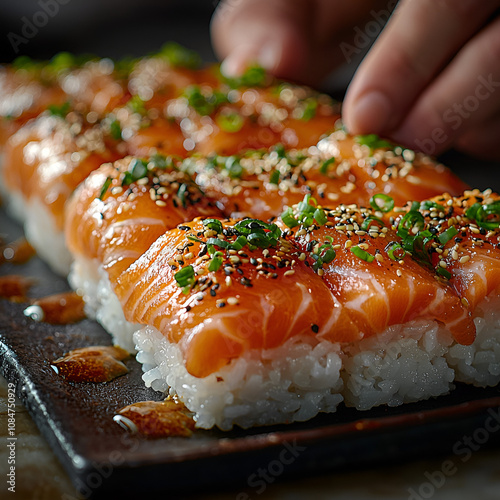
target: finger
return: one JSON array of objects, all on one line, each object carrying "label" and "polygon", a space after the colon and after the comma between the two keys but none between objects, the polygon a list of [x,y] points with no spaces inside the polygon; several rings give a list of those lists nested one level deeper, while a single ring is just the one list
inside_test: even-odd
[{"label": "finger", "polygon": [[344,104],[344,120],[347,127],[352,133],[386,133],[398,125],[418,96],[429,83],[442,69],[461,47],[483,24],[498,5],[498,0],[485,0],[481,2],[474,0],[407,0],[401,2],[385,29],[360,67],[349,88]]},{"label": "finger", "polygon": [[[317,83],[336,66],[343,62],[349,62],[352,55],[361,54],[361,48],[352,45],[352,41],[365,25],[365,19],[370,19],[371,24],[378,23],[382,28],[383,22],[391,13],[386,7],[387,0],[353,0],[349,2],[338,0],[297,0],[293,2],[286,0],[227,0],[220,4],[213,18],[211,28],[213,45],[220,58],[224,60],[222,71],[229,75],[240,75],[250,63],[258,63],[277,76],[311,84]],[[364,34],[363,43],[370,37]]]},{"label": "finger", "polygon": [[499,155],[500,119],[500,111],[496,115],[487,120],[468,130],[455,141],[454,146],[456,149],[472,156],[487,160],[494,160],[498,161]]},{"label": "finger", "polygon": [[429,154],[438,154],[448,148],[465,130],[474,128],[500,110],[500,17],[489,25],[469,42],[436,80],[421,96],[400,127],[390,136],[396,141],[423,151]]},{"label": "finger", "polygon": [[303,68],[305,59],[309,49],[307,39],[310,12],[307,8],[307,2],[303,0],[292,2],[284,0],[234,0],[221,3],[213,18],[211,28],[213,45],[219,56],[224,60],[223,71],[230,76],[241,74],[249,63],[257,62],[272,73],[289,73],[294,65],[299,73]]}]

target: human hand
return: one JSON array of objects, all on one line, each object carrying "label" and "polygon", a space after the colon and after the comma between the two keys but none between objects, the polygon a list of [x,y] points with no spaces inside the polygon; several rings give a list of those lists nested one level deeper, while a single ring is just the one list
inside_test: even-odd
[{"label": "human hand", "polygon": [[429,154],[438,154],[452,146],[474,155],[498,158],[498,143],[500,135],[500,18],[492,16],[500,5],[500,0],[486,0],[479,2],[472,0],[403,0],[377,41],[359,68],[348,90],[343,109],[344,122],[352,133],[376,133]]},{"label": "human hand", "polygon": [[[439,154],[452,145],[469,153],[487,157],[498,156],[496,144],[500,135],[500,20],[493,17],[500,4],[500,0],[454,0],[401,0],[394,15],[356,73],[346,95],[343,114],[346,126],[352,133],[376,133],[430,154]],[[357,29],[368,16],[394,2],[361,0],[342,2],[331,0],[224,0],[213,19],[212,31],[215,48],[225,60],[222,70],[235,74],[242,71],[248,62],[256,60],[277,76],[315,84],[346,57],[342,44],[352,43]]]},{"label": "human hand", "polygon": [[219,4],[212,21],[212,40],[215,49],[220,58],[224,60],[222,70],[229,76],[236,76],[241,74],[249,63],[258,63],[272,73],[279,77],[313,85],[317,84],[335,67],[343,63],[352,56],[351,46],[357,54],[363,52],[352,45],[358,33],[355,28],[362,25],[371,19],[370,12],[374,11],[386,17],[379,22],[381,26],[390,14],[386,4],[395,4],[397,0],[349,0],[348,2],[335,0],[224,0]]}]

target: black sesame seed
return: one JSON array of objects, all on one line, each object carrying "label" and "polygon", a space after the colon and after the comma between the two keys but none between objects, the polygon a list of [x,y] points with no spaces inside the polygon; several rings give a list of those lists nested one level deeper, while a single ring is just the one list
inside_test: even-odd
[{"label": "black sesame seed", "polygon": [[210,291],[210,295],[213,297],[217,296],[216,295],[216,290],[212,288]]},{"label": "black sesame seed", "polygon": [[272,279],[274,279],[278,278],[278,274],[276,273],[272,273],[271,276]]},{"label": "black sesame seed", "polygon": [[182,226],[178,226],[179,229],[185,231],[187,231],[191,229],[189,226],[185,226],[181,225]]},{"label": "black sesame seed", "polygon": [[225,307],[226,303],[225,302],[221,302],[217,304],[218,309],[219,308],[221,308]]},{"label": "black sesame seed", "polygon": [[258,264],[258,261],[254,258],[250,258],[250,263],[255,266],[259,265]]},{"label": "black sesame seed", "polygon": [[187,313],[188,312],[191,310],[191,306],[189,305],[185,308]]},{"label": "black sesame seed", "polygon": [[243,277],[240,281],[241,284],[247,287],[251,287],[253,286],[251,282],[248,278]]},{"label": "black sesame seed", "polygon": [[311,329],[314,333],[318,333],[319,331],[319,326],[315,324],[312,324],[311,327]]},{"label": "black sesame seed", "polygon": [[244,273],[244,272],[241,268],[237,268],[237,272],[241,275],[245,274]]}]

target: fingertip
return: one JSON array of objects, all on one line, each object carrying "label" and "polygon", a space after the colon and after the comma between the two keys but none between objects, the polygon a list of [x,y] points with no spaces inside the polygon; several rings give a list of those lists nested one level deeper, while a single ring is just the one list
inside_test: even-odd
[{"label": "fingertip", "polygon": [[273,40],[262,41],[253,39],[253,43],[243,44],[234,47],[233,49],[224,60],[221,65],[221,72],[228,77],[237,77],[242,75],[249,66],[258,65],[270,73],[275,73],[279,66],[282,59],[282,48],[280,44]]},{"label": "fingertip", "polygon": [[344,123],[347,129],[353,134],[366,134],[371,133],[378,134],[382,134],[386,131],[391,119],[392,108],[389,98],[383,93],[376,90],[372,90],[360,95],[359,97],[347,99],[344,108]]}]

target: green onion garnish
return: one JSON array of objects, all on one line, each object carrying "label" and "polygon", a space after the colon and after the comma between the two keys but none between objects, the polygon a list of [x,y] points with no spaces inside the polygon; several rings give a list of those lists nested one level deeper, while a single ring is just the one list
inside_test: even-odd
[{"label": "green onion garnish", "polygon": [[383,220],[375,216],[374,216],[369,215],[363,222],[361,226],[361,229],[367,231],[371,225],[372,223],[376,223],[380,225],[381,227],[385,227],[385,224]]},{"label": "green onion garnish", "polygon": [[402,246],[398,243],[396,242],[392,242],[386,247],[386,251],[390,259],[394,261],[398,261],[404,258],[406,254],[406,252]]},{"label": "green onion garnish", "polygon": [[324,161],[321,166],[319,170],[321,174],[325,175],[328,173],[328,169],[330,165],[334,164],[336,161],[335,156]]},{"label": "green onion garnish", "polygon": [[219,251],[215,252],[210,263],[207,270],[215,272],[219,270],[222,265],[223,261],[222,256],[224,255],[220,252]]},{"label": "green onion garnish", "polygon": [[135,113],[142,115],[146,115],[147,111],[145,107],[144,102],[139,96],[133,96],[127,103],[127,105],[131,110],[134,114]]},{"label": "green onion garnish", "polygon": [[175,272],[174,277],[178,285],[179,286],[184,288],[183,293],[187,293],[188,289],[194,282],[195,276],[194,269],[192,265],[187,265],[189,266],[184,267],[176,273]]},{"label": "green onion garnish", "polygon": [[466,216],[471,219],[475,221],[479,227],[490,230],[496,229],[500,227],[500,220],[488,220],[488,216],[494,215],[498,219],[500,215],[500,201],[498,201],[485,205],[481,205],[480,203],[476,203],[469,208],[466,212]]},{"label": "green onion garnish", "polygon": [[228,171],[229,177],[233,178],[241,178],[244,170],[237,156],[229,156],[225,162],[224,167]]},{"label": "green onion garnish", "polygon": [[355,137],[355,140],[358,144],[368,146],[371,152],[376,149],[391,149],[395,146],[390,142],[381,138],[375,134],[369,134],[367,135],[359,135]]},{"label": "green onion garnish", "polygon": [[223,230],[223,227],[221,221],[216,219],[207,219],[203,221],[203,226],[208,229],[216,232],[216,234],[221,234]]},{"label": "green onion garnish", "polygon": [[266,78],[266,71],[262,67],[258,66],[250,66],[240,77],[234,78],[228,78],[221,75],[221,79],[228,85],[233,88],[248,87],[256,87],[264,85]]},{"label": "green onion garnish", "polygon": [[325,224],[328,220],[324,210],[317,208],[314,213],[314,218],[319,225],[321,226]]},{"label": "green onion garnish", "polygon": [[112,182],[112,179],[109,177],[107,177],[101,189],[98,199],[103,200],[103,198]]},{"label": "green onion garnish", "polygon": [[217,124],[223,131],[231,133],[235,133],[241,130],[244,124],[244,118],[239,113],[235,112],[229,113],[222,113],[217,116],[216,121]]},{"label": "green onion garnish", "polygon": [[185,89],[183,96],[188,100],[188,104],[199,114],[203,116],[213,114],[216,109],[221,105],[228,102],[228,98],[227,95],[219,91],[215,90],[207,94],[202,93],[200,87],[196,85],[191,85]]},{"label": "green onion garnish", "polygon": [[457,235],[459,231],[458,231],[456,227],[452,226],[451,226],[437,237],[440,243],[444,245],[450,241],[453,237]]},{"label": "green onion garnish", "polygon": [[429,210],[434,208],[435,209],[441,211],[445,211],[445,207],[437,203],[427,200],[420,203],[420,210]]},{"label": "green onion garnish", "polygon": [[363,260],[369,263],[371,263],[375,258],[374,256],[358,246],[355,246],[350,248],[350,250],[354,255]]},{"label": "green onion garnish", "polygon": [[379,193],[374,195],[370,198],[369,202],[372,208],[379,210],[385,213],[391,211],[394,207],[395,203],[393,198],[383,193]]},{"label": "green onion garnish", "polygon": [[243,235],[239,235],[235,241],[230,245],[232,249],[237,250],[237,251],[242,249],[247,243],[247,238]]},{"label": "green onion garnish", "polygon": [[451,274],[448,270],[445,269],[440,266],[437,266],[436,269],[436,274],[446,278],[446,279],[450,279],[452,275]]},{"label": "green onion garnish", "polygon": [[277,170],[275,170],[271,173],[269,182],[272,184],[278,185],[280,181],[280,172]]},{"label": "green onion garnish", "polygon": [[197,69],[201,63],[201,57],[194,51],[188,49],[174,42],[169,42],[162,47],[158,55],[165,57],[172,66],[177,67],[181,67],[191,69]]},{"label": "green onion garnish", "polygon": [[122,131],[120,123],[118,120],[113,120],[110,124],[110,132],[113,139],[117,140],[121,140],[122,138]]},{"label": "green onion garnish", "polygon": [[217,238],[208,238],[206,243],[208,247],[209,252],[212,256],[215,252],[212,247],[218,246],[217,247],[225,249],[229,247],[230,245],[228,242]]},{"label": "green onion garnish", "polygon": [[302,113],[300,117],[301,120],[308,121],[315,117],[318,105],[318,102],[316,98],[311,97],[306,99],[301,103],[303,107]]},{"label": "green onion garnish", "polygon": [[53,116],[57,116],[61,118],[65,118],[70,111],[71,107],[69,102],[66,102],[60,106],[52,105],[48,106],[48,110]]},{"label": "green onion garnish", "polygon": [[286,211],[281,214],[281,218],[283,222],[287,227],[291,228],[295,227],[299,225],[299,223],[295,217],[294,217],[292,208],[288,207]]}]

